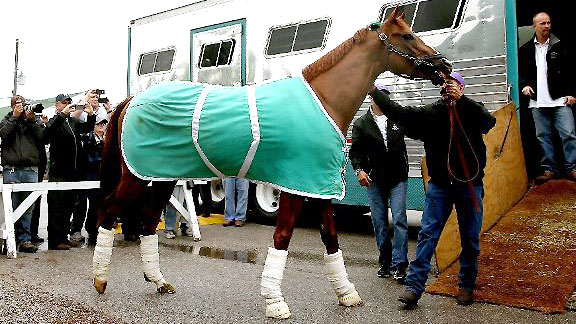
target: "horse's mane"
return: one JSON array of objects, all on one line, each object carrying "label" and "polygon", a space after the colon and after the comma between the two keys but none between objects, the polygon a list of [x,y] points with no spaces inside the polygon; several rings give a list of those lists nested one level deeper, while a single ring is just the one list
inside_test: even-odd
[{"label": "horse's mane", "polygon": [[367,28],[362,28],[355,33],[354,36],[348,39],[314,62],[303,69],[302,73],[307,82],[310,82],[319,75],[327,71],[343,59],[343,57],[357,44],[364,43],[367,33]]}]

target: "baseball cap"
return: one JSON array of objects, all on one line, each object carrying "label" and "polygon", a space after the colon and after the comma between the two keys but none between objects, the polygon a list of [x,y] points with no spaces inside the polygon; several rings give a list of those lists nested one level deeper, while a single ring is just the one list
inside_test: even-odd
[{"label": "baseball cap", "polygon": [[105,122],[107,123],[108,121],[108,117],[103,117],[99,115],[96,116],[96,122],[94,123],[99,124]]},{"label": "baseball cap", "polygon": [[61,102],[65,100],[70,100],[70,101],[72,100],[70,96],[66,94],[58,94],[55,99],[56,102]]},{"label": "baseball cap", "polygon": [[463,86],[465,85],[465,83],[464,79],[460,73],[456,72],[451,72],[449,76],[453,79],[457,81]]},{"label": "baseball cap", "polygon": [[385,84],[383,80],[377,79],[376,79],[374,83],[374,87],[379,91],[384,91],[389,93],[390,92],[388,88]]}]

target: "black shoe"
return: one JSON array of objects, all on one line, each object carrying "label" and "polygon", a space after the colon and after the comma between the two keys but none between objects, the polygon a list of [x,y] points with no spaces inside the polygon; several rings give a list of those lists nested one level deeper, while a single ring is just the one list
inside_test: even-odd
[{"label": "black shoe", "polygon": [[69,244],[65,243],[61,243],[53,245],[49,244],[48,249],[51,250],[70,250],[71,246]]},{"label": "black shoe", "polygon": [[18,248],[19,252],[29,253],[33,253],[37,252],[38,248],[36,245],[35,245],[30,241],[26,241],[21,243],[20,243]]},{"label": "black shoe", "polygon": [[44,239],[40,237],[37,235],[36,235],[31,238],[31,242],[35,244],[40,244],[44,242]]},{"label": "black shoe", "polygon": [[387,278],[391,277],[391,272],[390,274],[389,266],[385,265],[381,265],[380,268],[377,273],[377,276],[381,278]]},{"label": "black shoe", "polygon": [[457,299],[457,304],[464,306],[466,306],[470,305],[474,302],[473,295],[473,291],[468,290],[464,289],[460,289],[456,299]]},{"label": "black shoe", "polygon": [[401,284],[404,284],[407,274],[406,275],[406,270],[403,268],[397,268],[392,271],[392,275],[394,280]]},{"label": "black shoe", "polygon": [[410,308],[416,306],[419,300],[420,296],[419,296],[413,292],[408,290],[405,290],[398,298],[398,300],[404,304],[405,306]]}]

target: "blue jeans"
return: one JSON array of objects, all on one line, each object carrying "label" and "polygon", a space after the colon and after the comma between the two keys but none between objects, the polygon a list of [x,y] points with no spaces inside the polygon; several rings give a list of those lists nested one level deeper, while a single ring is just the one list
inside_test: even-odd
[{"label": "blue jeans", "polygon": [[[368,194],[370,202],[371,215],[377,246],[379,250],[379,261],[380,265],[389,266],[394,269],[405,269],[408,264],[407,254],[408,234],[408,228],[406,210],[406,204],[407,182],[405,181],[397,184],[390,188],[382,185],[377,182],[373,182],[368,188]],[[390,207],[392,214],[394,233],[394,237],[392,243],[389,236],[388,209],[388,200],[390,200]]]},{"label": "blue jeans", "polygon": [[[168,203],[165,209],[164,217],[165,225],[165,232],[176,231],[176,224],[177,212],[173,205],[170,203]],[[177,185],[174,189],[173,194],[178,200],[182,192],[182,187]],[[185,206],[185,202],[183,205]]]},{"label": "blue jeans", "polygon": [[[38,182],[38,173],[37,168],[33,168],[27,167],[19,168],[5,167],[3,171],[3,181],[5,184],[28,183],[34,183]],[[30,226],[34,204],[32,204],[15,223],[15,239],[17,243],[23,243],[21,242],[31,241],[31,235]],[[12,195],[12,206],[14,210],[28,197],[29,192],[14,192]]]},{"label": "blue jeans", "polygon": [[553,127],[556,129],[561,139],[565,161],[564,168],[566,172],[576,171],[576,134],[573,114],[571,108],[567,106],[560,107],[552,107],[532,108],[532,113],[535,124],[536,134],[542,150],[543,156],[541,162],[542,168],[546,171],[551,171],[557,174],[559,173],[558,163],[555,160],[553,137]]},{"label": "blue jeans", "polygon": [[429,183],[422,219],[421,230],[418,237],[415,260],[410,263],[406,284],[406,289],[420,296],[424,292],[426,283],[431,266],[430,262],[442,231],[449,217],[454,204],[456,208],[462,250],[460,256],[459,288],[471,291],[475,290],[478,267],[477,261],[480,250],[479,238],[482,225],[483,211],[482,205],[483,189],[481,185],[474,187],[480,209],[476,211],[470,190],[466,184],[440,185]]},{"label": "blue jeans", "polygon": [[249,181],[245,179],[233,178],[226,178],[223,180],[225,193],[225,208],[224,215],[225,219],[229,221],[233,220],[246,221],[246,214],[248,199]]}]

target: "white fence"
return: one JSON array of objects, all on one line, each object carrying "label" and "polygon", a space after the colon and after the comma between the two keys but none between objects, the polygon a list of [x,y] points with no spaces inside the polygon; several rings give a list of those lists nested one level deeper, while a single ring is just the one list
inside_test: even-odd
[{"label": "white fence", "polygon": [[[17,250],[15,240],[14,224],[22,215],[38,198],[46,196],[49,190],[84,190],[97,188],[101,187],[99,181],[83,181],[81,182],[52,182],[32,183],[10,184],[3,184],[0,188],[0,192],[2,196],[4,219],[3,224],[0,217],[0,237],[6,245],[8,258],[17,258]],[[185,181],[178,181],[177,186],[182,186],[183,197],[177,197],[171,196],[170,202],[181,215],[187,220],[193,231],[193,236],[195,241],[199,241],[201,237],[191,191],[187,186]],[[32,192],[14,211],[12,207],[12,192],[20,192],[23,191]],[[41,215],[47,215],[46,207],[42,203],[41,210]],[[180,201],[186,201],[186,209]]]}]

